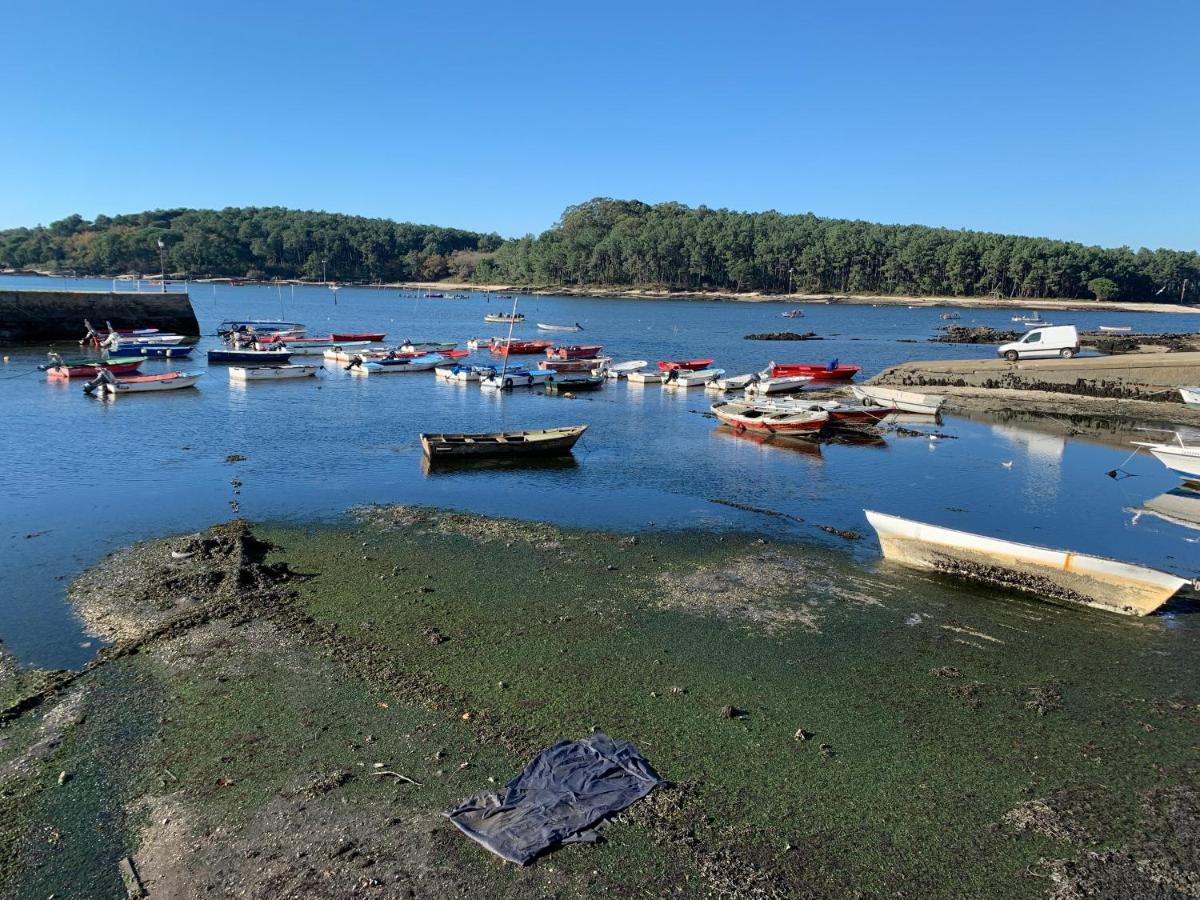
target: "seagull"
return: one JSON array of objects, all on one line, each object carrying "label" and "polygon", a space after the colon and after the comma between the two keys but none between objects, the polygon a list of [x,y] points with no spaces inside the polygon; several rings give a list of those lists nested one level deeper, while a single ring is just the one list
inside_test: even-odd
[{"label": "seagull", "polygon": [[941,439],[937,434],[928,434],[928,438],[930,442],[935,442]]},{"label": "seagull", "polygon": [[1013,461],[1011,460],[1009,461],[1001,462],[1001,466],[1006,469],[1011,469],[1013,465]]}]

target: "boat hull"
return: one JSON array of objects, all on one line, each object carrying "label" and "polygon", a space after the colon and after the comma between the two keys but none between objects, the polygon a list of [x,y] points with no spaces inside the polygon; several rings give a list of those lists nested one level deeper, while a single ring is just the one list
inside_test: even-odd
[{"label": "boat hull", "polygon": [[104,382],[99,385],[99,392],[106,395],[115,396],[130,394],[160,392],[178,390],[194,387],[203,373],[166,373],[161,375],[135,377],[120,379],[114,382]]},{"label": "boat hull", "polygon": [[234,382],[265,381],[274,381],[310,377],[314,377],[321,367],[316,365],[281,365],[277,366],[230,367],[229,372],[230,380]]},{"label": "boat hull", "polygon": [[1027,545],[944,528],[867,510],[864,514],[878,535],[885,558],[909,566],[943,573],[990,585],[1014,589],[1056,600],[1095,607],[1126,615],[1144,616],[1154,612],[1188,582],[1183,579],[1157,570],[1108,559]]},{"label": "boat hull", "polygon": [[265,365],[287,363],[291,355],[290,351],[254,351],[232,350],[208,350],[207,359],[210,364],[217,363],[231,363],[236,364]]},{"label": "boat hull", "polygon": [[556,370],[522,370],[498,372],[494,375],[483,378],[480,383],[481,389],[490,390],[506,390],[517,388],[538,386],[553,380],[556,374]]},{"label": "boat hull", "polygon": [[47,377],[52,380],[67,380],[73,378],[86,377],[93,378],[97,376],[102,369],[116,375],[131,374],[137,372],[141,364],[141,360],[118,359],[120,360],[96,361],[95,363],[77,364],[69,363],[46,367]]},{"label": "boat hull", "polygon": [[1195,387],[1183,387],[1179,388],[1180,394],[1184,404],[1190,408],[1200,408],[1200,386]]},{"label": "boat hull", "polygon": [[333,342],[344,344],[347,342],[380,342],[384,341],[386,337],[386,333],[331,333],[330,337]]},{"label": "boat hull", "polygon": [[829,422],[829,414],[822,410],[798,410],[794,411],[757,407],[749,404],[729,403],[719,403],[712,406],[711,410],[720,421],[738,431],[749,431],[766,434],[815,435]]},{"label": "boat hull", "polygon": [[497,458],[564,455],[569,453],[588,427],[584,425],[531,431],[471,434],[421,434],[420,438],[424,452],[431,462]]},{"label": "boat hull", "polygon": [[945,402],[945,398],[924,394],[874,386],[856,386],[852,388],[855,397],[861,401],[870,402],[886,407],[893,407],[901,411],[926,415],[937,415]]},{"label": "boat hull", "polygon": [[1183,475],[1200,476],[1200,447],[1177,447],[1169,445],[1149,447],[1152,455],[1168,468]]}]

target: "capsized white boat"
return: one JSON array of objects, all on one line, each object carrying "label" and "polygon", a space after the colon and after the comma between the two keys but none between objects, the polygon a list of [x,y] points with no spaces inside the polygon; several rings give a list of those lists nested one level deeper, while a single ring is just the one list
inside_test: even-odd
[{"label": "capsized white boat", "polygon": [[285,364],[286,365],[242,366],[232,366],[228,368],[230,381],[235,382],[278,380],[312,377],[323,367],[317,365]]},{"label": "capsized white boat", "polygon": [[1189,476],[1200,476],[1200,444],[1186,444],[1180,432],[1174,432],[1176,439],[1176,443],[1131,442],[1136,446],[1147,448],[1153,456],[1169,469]]},{"label": "capsized white boat", "polygon": [[523,369],[501,370],[481,379],[480,386],[482,390],[509,390],[514,388],[529,387],[545,384],[548,380],[552,380],[556,374],[555,370]]},{"label": "capsized white boat", "polygon": [[917,568],[931,570],[987,584],[1016,589],[1052,599],[1092,606],[1123,614],[1142,616],[1152,613],[1189,582],[1183,578],[1154,569],[1100,557],[1018,543],[909,520],[865,509],[866,518],[876,532],[885,558]]},{"label": "capsized white boat", "polygon": [[691,387],[702,386],[724,375],[725,369],[708,369],[696,371],[680,369],[673,369],[667,372],[662,384],[665,389],[686,389]]},{"label": "capsized white boat", "polygon": [[629,373],[627,377],[631,383],[646,384],[662,384],[666,373],[660,371],[646,370],[637,370]]},{"label": "capsized white boat", "polygon": [[1200,385],[1193,387],[1180,387],[1179,390],[1183,401],[1185,405],[1191,408],[1200,408]]},{"label": "capsized white boat", "polygon": [[809,382],[813,380],[811,375],[796,375],[792,376],[786,376],[762,378],[747,385],[745,392],[747,396],[751,396],[793,392],[800,390]]},{"label": "capsized white boat", "polygon": [[649,366],[649,362],[645,360],[635,360],[619,363],[610,363],[596,368],[596,374],[603,374],[607,378],[615,380],[628,378],[629,374]]},{"label": "capsized white boat", "polygon": [[946,401],[945,397],[907,391],[872,385],[853,385],[852,390],[856,398],[862,402],[897,409],[901,411],[926,415],[937,415]]}]

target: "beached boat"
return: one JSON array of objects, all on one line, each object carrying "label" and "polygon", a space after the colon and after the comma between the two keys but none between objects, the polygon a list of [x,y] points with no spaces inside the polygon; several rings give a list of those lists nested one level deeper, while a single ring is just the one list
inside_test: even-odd
[{"label": "beached boat", "polygon": [[1118,613],[1141,616],[1152,613],[1188,582],[1184,579],[1154,569],[1100,557],[1018,543],[909,520],[864,509],[868,521],[878,534],[884,557],[906,565],[962,577],[987,584],[1011,588],[1050,598],[1097,607]]},{"label": "beached boat", "polygon": [[630,373],[643,369],[650,364],[645,360],[635,360],[619,363],[610,363],[603,365],[597,367],[597,374],[602,374],[607,378],[611,380],[617,380],[629,378]]},{"label": "beached boat", "polygon": [[713,404],[710,408],[720,421],[738,430],[750,430],[758,432],[800,435],[816,435],[829,420],[829,413],[822,409],[779,409],[752,403],[731,401]]},{"label": "beached boat", "polygon": [[1200,408],[1200,385],[1193,387],[1183,387],[1179,388],[1180,395],[1185,405],[1192,408]]},{"label": "beached boat", "polygon": [[1102,325],[1097,327],[1100,332],[1111,333],[1126,333],[1132,331],[1132,326],[1106,326]]},{"label": "beached boat", "polygon": [[447,362],[446,358],[440,355],[405,356],[389,355],[381,357],[352,361],[346,366],[347,370],[362,374],[406,374],[433,370]]},{"label": "beached boat", "polygon": [[421,433],[420,438],[424,453],[432,461],[506,457],[551,456],[568,454],[586,430],[586,425],[510,432],[466,434],[462,433]]},{"label": "beached boat", "polygon": [[946,401],[945,397],[901,390],[875,385],[853,385],[852,390],[854,395],[859,401],[897,409],[901,411],[926,415],[937,415]]},{"label": "beached boat", "polygon": [[713,359],[694,359],[692,360],[658,361],[657,365],[660,370],[666,372],[673,370],[682,370],[699,371],[707,369],[714,361]]},{"label": "beached boat", "polygon": [[806,375],[814,380],[823,381],[849,380],[855,377],[861,370],[861,366],[851,365],[840,365],[836,359],[827,364],[790,364],[778,365],[772,362],[769,368],[771,377],[775,378],[800,375]]},{"label": "beached boat", "polygon": [[537,364],[537,368],[553,369],[559,372],[585,372],[589,373],[611,362],[611,357],[596,357],[582,359],[566,360],[552,359],[540,360]]},{"label": "beached boat", "polygon": [[1135,446],[1144,447],[1167,468],[1185,475],[1194,476],[1200,476],[1200,444],[1186,444],[1180,432],[1175,432],[1176,443],[1132,442]]},{"label": "beached boat", "polygon": [[386,332],[352,333],[335,333],[330,334],[330,339],[340,343],[356,341],[377,342],[383,342],[386,338]]},{"label": "beached boat", "polygon": [[562,376],[561,373],[546,382],[545,389],[548,393],[579,392],[599,390],[607,381],[603,376],[588,374],[578,374]]},{"label": "beached boat", "polygon": [[491,375],[483,377],[480,381],[480,388],[486,390],[508,390],[519,388],[539,386],[554,378],[557,374],[555,370],[527,369],[520,368],[508,370],[500,370]]},{"label": "beached boat", "polygon": [[481,381],[483,377],[494,374],[497,370],[492,366],[465,366],[457,364],[435,367],[435,377],[442,380],[460,383]]},{"label": "beached boat", "polygon": [[102,371],[107,370],[115,375],[132,374],[138,370],[143,361],[140,357],[107,358],[103,360],[87,359],[65,359],[55,353],[48,354],[50,362],[38,367],[47,373],[47,377],[52,380],[65,380],[82,377],[94,378]]},{"label": "beached boat", "polygon": [[538,322],[536,327],[540,330],[558,332],[575,332],[582,331],[583,327],[578,323],[571,325],[564,325]]},{"label": "beached boat", "polygon": [[629,382],[640,384],[661,384],[667,376],[667,373],[659,371],[644,370],[630,371],[626,376]]},{"label": "beached boat", "polygon": [[667,372],[662,382],[664,388],[671,389],[684,389],[702,386],[724,375],[725,370],[719,369],[692,370],[688,369],[674,369]]},{"label": "beached boat", "polygon": [[790,393],[801,390],[813,380],[812,376],[799,374],[774,377],[762,377],[747,384],[745,390],[746,396],[755,396]]},{"label": "beached boat", "polygon": [[250,364],[250,365],[263,364],[269,365],[288,362],[291,355],[290,351],[285,349],[273,350],[211,350],[207,351],[207,359],[210,364],[219,363]]},{"label": "beached boat", "polygon": [[84,392],[90,394],[98,391],[103,394],[112,395],[169,391],[193,387],[203,373],[172,372],[152,375],[138,375],[126,377],[118,377],[103,369],[94,379],[83,386]]},{"label": "beached boat", "polygon": [[541,354],[552,346],[552,342],[533,340],[526,341],[507,339],[493,342],[489,348],[491,353],[498,356],[519,355],[530,355]]},{"label": "beached boat", "polygon": [[289,365],[235,366],[229,367],[229,377],[232,382],[267,381],[282,380],[309,377],[314,377],[321,366],[313,365],[287,364]]},{"label": "beached boat", "polygon": [[548,359],[555,360],[593,360],[600,355],[603,348],[599,345],[571,345],[567,346],[554,346],[546,348],[545,352]]},{"label": "beached boat", "polygon": [[520,313],[511,314],[507,313],[490,313],[483,316],[483,321],[494,324],[512,324],[524,322],[525,318],[524,314]]}]

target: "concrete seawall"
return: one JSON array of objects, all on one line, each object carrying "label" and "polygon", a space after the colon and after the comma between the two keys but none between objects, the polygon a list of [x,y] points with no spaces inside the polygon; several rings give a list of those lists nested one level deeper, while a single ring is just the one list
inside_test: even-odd
[{"label": "concrete seawall", "polygon": [[0,289],[0,342],[25,342],[79,339],[84,335],[84,318],[100,329],[108,320],[117,328],[152,327],[189,336],[198,336],[201,331],[187,292],[150,293],[50,290],[16,290]]}]

